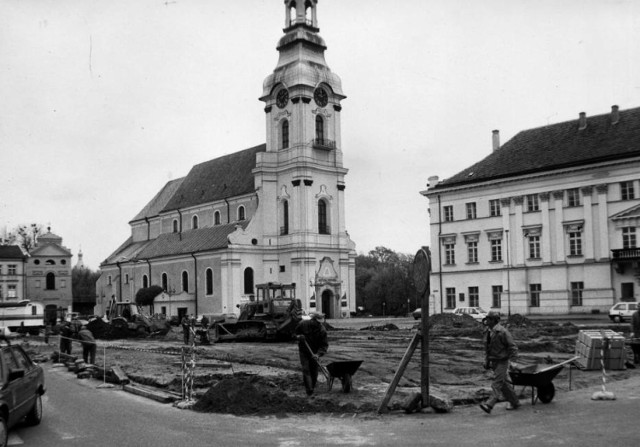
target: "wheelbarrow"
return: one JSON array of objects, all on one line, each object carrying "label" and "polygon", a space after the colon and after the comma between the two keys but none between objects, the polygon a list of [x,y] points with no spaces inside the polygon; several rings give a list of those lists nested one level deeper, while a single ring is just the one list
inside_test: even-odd
[{"label": "wheelbarrow", "polygon": [[533,365],[509,371],[512,383],[515,386],[531,387],[532,406],[539,400],[545,404],[550,403],[553,399],[555,395],[555,387],[552,381],[563,368],[565,364],[569,364],[579,358],[577,356],[558,364],[548,366],[542,365]]},{"label": "wheelbarrow", "polygon": [[[344,393],[350,393],[352,386],[352,377],[363,362],[363,360],[337,361],[329,363],[326,366],[321,363],[319,359],[315,359],[316,362],[320,370],[326,379],[327,383],[328,391],[331,391],[335,379],[339,378],[342,384],[342,389]],[[309,351],[313,354],[313,352],[305,339],[305,343]]]}]

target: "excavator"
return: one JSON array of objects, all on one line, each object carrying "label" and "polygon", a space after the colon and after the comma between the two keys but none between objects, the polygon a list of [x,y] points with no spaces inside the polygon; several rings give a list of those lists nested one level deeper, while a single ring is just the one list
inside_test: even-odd
[{"label": "excavator", "polygon": [[240,314],[237,320],[227,322],[223,321],[214,322],[211,327],[211,338],[212,342],[227,341],[269,341],[288,340],[292,339],[297,325],[303,314],[300,300],[295,297],[296,283],[286,284],[275,282],[256,284],[256,297],[239,305]]},{"label": "excavator", "polygon": [[170,331],[171,327],[166,319],[151,314],[147,306],[141,306],[129,301],[123,302],[114,302],[110,303],[105,319],[100,318],[89,322],[87,326],[97,338],[114,338],[145,337],[149,335],[165,335]]}]

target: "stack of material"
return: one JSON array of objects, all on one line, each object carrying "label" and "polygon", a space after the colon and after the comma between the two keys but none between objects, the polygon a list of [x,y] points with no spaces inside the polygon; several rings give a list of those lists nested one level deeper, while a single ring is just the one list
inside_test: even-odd
[{"label": "stack of material", "polygon": [[601,360],[604,360],[604,367],[608,370],[620,370],[625,368],[625,339],[621,334],[610,330],[581,330],[578,336],[575,353],[580,358],[576,361],[585,369],[590,370],[596,370],[602,368]]}]

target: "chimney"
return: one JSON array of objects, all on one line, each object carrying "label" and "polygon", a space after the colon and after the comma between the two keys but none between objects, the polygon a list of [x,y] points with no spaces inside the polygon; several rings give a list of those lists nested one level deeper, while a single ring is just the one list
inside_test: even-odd
[{"label": "chimney", "polygon": [[432,187],[437,185],[439,181],[439,177],[437,176],[429,176],[428,179],[427,188]]},{"label": "chimney", "polygon": [[618,105],[613,105],[611,108],[611,124],[614,125],[618,123],[619,121],[619,109]]},{"label": "chimney", "polygon": [[579,130],[583,130],[587,128],[586,113],[584,112],[580,112],[579,117]]},{"label": "chimney", "polygon": [[496,150],[500,149],[500,137],[499,130],[493,130],[492,133],[492,139],[493,145],[492,143],[493,152],[498,151]]}]

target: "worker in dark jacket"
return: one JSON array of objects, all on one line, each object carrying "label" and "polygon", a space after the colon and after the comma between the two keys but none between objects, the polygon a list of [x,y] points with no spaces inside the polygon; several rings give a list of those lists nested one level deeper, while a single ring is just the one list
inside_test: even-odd
[{"label": "worker in dark jacket", "polygon": [[70,355],[72,351],[72,330],[69,322],[63,322],[61,325],[59,330],[60,334],[60,351],[61,353]]},{"label": "worker in dark jacket", "polygon": [[518,356],[518,350],[509,331],[499,323],[500,319],[500,314],[494,311],[490,311],[486,318],[487,329],[484,334],[485,348],[485,369],[492,369],[494,374],[492,385],[492,395],[486,402],[480,405],[481,409],[489,414],[502,395],[510,404],[507,410],[516,410],[520,405],[519,400],[511,385],[508,381],[508,371],[510,362],[512,362],[512,367],[517,368],[516,364],[514,363]]},{"label": "worker in dark jacket", "polygon": [[299,352],[303,375],[303,380],[307,395],[312,395],[314,391],[317,380],[319,369],[319,357],[323,356],[328,350],[327,333],[323,323],[324,319],[324,315],[320,313],[312,313],[309,320],[301,320],[296,328],[295,332],[298,338]]},{"label": "worker in dark jacket", "polygon": [[83,349],[83,358],[86,363],[91,364],[95,364],[96,350],[96,343],[92,333],[87,327],[83,325],[78,333]]},{"label": "worker in dark jacket", "polygon": [[187,345],[189,344],[190,333],[191,329],[190,321],[189,317],[185,314],[182,319],[181,322],[183,333],[184,344]]}]

